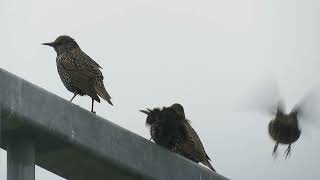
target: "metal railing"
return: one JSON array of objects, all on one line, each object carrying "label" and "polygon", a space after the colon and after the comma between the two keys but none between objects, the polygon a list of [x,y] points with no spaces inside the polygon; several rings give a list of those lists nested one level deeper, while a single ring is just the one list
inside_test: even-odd
[{"label": "metal railing", "polygon": [[35,164],[52,172],[66,179],[81,180],[94,180],[111,179],[132,180],[136,179],[183,180],[222,180],[228,179],[184,158],[168,151],[153,143],[119,126],[75,105],[4,70],[0,69],[0,148],[7,150],[7,180],[35,180]]}]

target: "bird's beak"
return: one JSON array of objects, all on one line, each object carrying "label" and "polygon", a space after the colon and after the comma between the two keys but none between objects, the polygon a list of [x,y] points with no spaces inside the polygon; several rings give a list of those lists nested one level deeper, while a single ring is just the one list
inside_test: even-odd
[{"label": "bird's beak", "polygon": [[54,42],[50,42],[52,43],[42,43],[42,45],[46,45],[49,46],[54,47]]},{"label": "bird's beak", "polygon": [[138,110],[141,112],[148,115],[150,114],[150,111],[144,110]]}]

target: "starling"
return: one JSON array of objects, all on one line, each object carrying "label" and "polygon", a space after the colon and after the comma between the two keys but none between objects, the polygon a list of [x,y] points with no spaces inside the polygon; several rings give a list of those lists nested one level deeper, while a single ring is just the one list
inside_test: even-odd
[{"label": "starling", "polygon": [[250,93],[250,97],[246,97],[247,103],[249,102],[249,104],[242,104],[242,107],[248,107],[253,110],[262,114],[263,115],[271,116],[270,120],[267,127],[268,134],[275,143],[272,153],[273,157],[276,157],[279,144],[282,144],[288,146],[284,154],[286,159],[291,156],[292,144],[298,141],[300,137],[301,133],[307,131],[303,127],[307,125],[312,125],[312,123],[317,123],[320,118],[320,112],[319,114],[320,105],[319,86],[315,86],[304,95],[300,100],[290,111],[286,111],[284,102],[283,102],[281,97],[279,85],[275,78],[271,77],[263,81],[262,85],[256,86],[258,87],[255,91]]},{"label": "starling", "polygon": [[290,112],[291,113],[286,113],[283,101],[279,101],[277,105],[275,116],[269,123],[268,128],[268,132],[271,138],[275,141],[275,145],[273,149],[273,156],[277,155],[277,149],[279,144],[284,144],[288,146],[285,152],[285,157],[288,158],[291,152],[291,145],[299,139],[302,132],[301,125],[305,125],[308,122],[316,123],[313,121],[319,119],[319,98],[319,94],[315,91],[311,91],[297,104],[294,107]]},{"label": "starling", "polygon": [[92,101],[91,108],[91,112],[95,113],[93,110],[94,100],[100,102],[99,96],[107,101],[112,106],[111,98],[106,90],[103,83],[103,76],[100,70],[101,66],[81,50],[79,46],[76,41],[72,38],[66,35],[62,35],[57,38],[54,42],[48,43],[43,43],[43,45],[47,45],[53,47],[57,54],[56,61],[57,69],[60,77],[64,85],[70,92],[74,93],[73,97],[71,98],[70,102],[78,95],[87,95],[91,97]]},{"label": "starling", "polygon": [[191,160],[197,163],[201,162],[212,170],[215,171],[209,161],[210,159],[206,153],[200,139],[195,131],[191,126],[188,121],[185,117],[184,110],[182,105],[176,103],[169,107],[158,108],[143,110],[140,111],[147,114],[146,124],[150,126],[150,130],[151,138],[156,143],[166,148],[171,151]]},{"label": "starling", "polygon": [[284,144],[288,144],[288,146],[285,153],[286,157],[286,158],[290,155],[291,149],[291,144],[295,142],[299,139],[301,132],[298,122],[298,117],[299,109],[294,109],[288,114],[287,115],[284,111],[283,104],[279,103],[276,114],[275,119],[271,120],[268,126],[268,130],[269,134],[274,141],[276,141],[273,151],[273,155],[275,155],[278,147],[279,143]]}]

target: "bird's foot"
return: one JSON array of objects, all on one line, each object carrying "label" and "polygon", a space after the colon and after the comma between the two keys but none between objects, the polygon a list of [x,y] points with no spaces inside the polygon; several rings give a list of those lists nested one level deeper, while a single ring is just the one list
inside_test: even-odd
[{"label": "bird's foot", "polygon": [[272,155],[273,155],[274,159],[278,158],[277,157],[277,152],[278,144],[279,144],[277,141],[274,147]]},{"label": "bird's foot", "polygon": [[73,100],[77,95],[77,94],[76,92],[72,98],[71,98],[69,102],[72,102]]},{"label": "bird's foot", "polygon": [[277,159],[278,155],[277,150],[274,150],[272,154],[273,158],[276,159]]},{"label": "bird's foot", "polygon": [[291,152],[291,143],[286,150],[285,153],[285,158],[286,160],[289,156],[290,158]]}]

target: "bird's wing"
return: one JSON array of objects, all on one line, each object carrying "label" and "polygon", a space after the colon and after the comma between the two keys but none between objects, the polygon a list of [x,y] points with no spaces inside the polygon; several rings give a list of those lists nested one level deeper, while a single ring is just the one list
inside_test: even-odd
[{"label": "bird's wing", "polygon": [[103,68],[89,56],[85,53],[79,48],[77,48],[71,51],[72,56],[76,59],[82,59],[86,61],[83,61],[93,66],[100,68]]},{"label": "bird's wing", "polygon": [[98,64],[87,55],[79,49],[76,49],[70,53],[71,58],[72,58],[75,65],[86,77],[91,78],[96,78],[103,79],[103,77],[101,71],[98,69],[101,68],[99,64]]},{"label": "bird's wing", "polygon": [[111,97],[108,92],[107,92],[103,82],[103,76],[99,68],[103,68],[102,67],[86,54],[79,49],[76,49],[72,51],[71,55],[72,55],[74,59],[78,59],[82,61],[75,61],[76,64],[81,67],[84,67],[86,74],[90,74],[91,77],[95,77],[94,86],[95,91],[98,95],[104,99],[111,105],[113,105],[113,104],[110,99],[111,99]]},{"label": "bird's wing", "polygon": [[187,126],[189,129],[191,136],[193,136],[193,137],[195,144],[195,153],[200,162],[202,163],[214,171],[216,171],[215,170],[211,164],[210,164],[209,160],[211,160],[205,151],[205,150],[202,143],[195,130],[191,127],[189,123],[187,123]]},{"label": "bird's wing", "polygon": [[280,90],[278,82],[277,82],[275,77],[271,76],[270,76],[265,79],[260,80],[260,82],[254,84],[254,88],[253,86],[250,91],[245,94],[244,93],[238,101],[238,102],[236,106],[237,111],[242,113],[243,112],[252,112],[259,113],[268,117],[270,117],[266,119],[272,118],[276,115],[276,111],[280,101],[281,101]]},{"label": "bird's wing", "polygon": [[320,110],[319,112],[320,106],[320,86],[315,86],[317,87],[313,87],[310,91],[306,93],[302,99],[295,105],[290,114],[297,113],[300,125],[303,125],[305,128],[305,125],[312,126],[320,127],[320,120],[319,122],[320,116]]},{"label": "bird's wing", "polygon": [[187,130],[186,138],[177,145],[177,153],[178,153],[187,158],[197,163],[202,161],[202,159],[204,159],[205,154],[202,152],[198,145],[197,139],[195,137],[188,124],[185,124],[186,132]]},{"label": "bird's wing", "polygon": [[61,63],[64,69],[69,76],[72,82],[77,87],[86,94],[90,96],[99,102],[100,101],[98,97],[94,87],[96,83],[97,79],[102,81],[103,77],[101,72],[100,71],[98,66],[87,61],[84,56],[78,55],[75,53],[69,53],[67,58],[65,58],[66,60],[61,61]]},{"label": "bird's wing", "polygon": [[190,133],[194,140],[196,148],[197,154],[199,154],[199,157],[200,155],[203,160],[204,158],[204,157],[210,160],[209,156],[206,153],[203,145],[199,137],[196,132],[187,121],[186,125],[189,130]]},{"label": "bird's wing", "polygon": [[180,143],[177,147],[177,153],[180,154],[185,157],[197,163],[201,161],[201,159],[200,159],[196,149],[196,143],[192,137],[188,137],[188,139],[187,140]]}]

